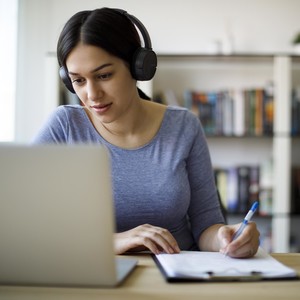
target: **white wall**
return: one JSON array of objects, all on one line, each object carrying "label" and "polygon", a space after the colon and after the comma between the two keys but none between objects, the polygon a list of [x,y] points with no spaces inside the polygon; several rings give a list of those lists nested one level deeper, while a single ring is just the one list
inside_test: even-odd
[{"label": "white wall", "polygon": [[15,114],[14,116],[15,106],[16,66],[17,44],[17,24],[18,0],[10,0],[8,3],[7,0],[0,0],[0,39],[5,46],[0,48],[0,67],[1,65],[0,79],[0,141],[10,141],[14,139]]},{"label": "white wall", "polygon": [[201,53],[210,51],[215,39],[224,42],[227,27],[232,34],[235,52],[262,52],[267,53],[291,51],[291,39],[300,28],[300,22],[299,18],[300,0],[184,0],[186,1],[162,0],[143,1],[139,0],[49,0],[19,0],[20,13],[19,34],[18,74],[17,81],[16,130],[16,141],[29,141],[41,125],[49,113],[46,108],[52,106],[45,102],[44,91],[47,85],[46,66],[47,52],[55,52],[57,38],[62,27],[69,17],[79,10],[92,9],[103,6],[123,8],[140,19],[147,28],[150,34],[154,50],[158,53]]}]

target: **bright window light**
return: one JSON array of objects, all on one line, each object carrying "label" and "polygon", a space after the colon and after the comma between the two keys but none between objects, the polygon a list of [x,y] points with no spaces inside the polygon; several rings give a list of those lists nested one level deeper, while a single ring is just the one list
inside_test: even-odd
[{"label": "bright window light", "polygon": [[0,74],[0,142],[8,142],[14,140],[15,108],[16,86],[16,72],[17,50],[17,35],[18,13],[18,0],[0,0],[0,38],[1,42],[0,53],[0,67],[1,65]]}]

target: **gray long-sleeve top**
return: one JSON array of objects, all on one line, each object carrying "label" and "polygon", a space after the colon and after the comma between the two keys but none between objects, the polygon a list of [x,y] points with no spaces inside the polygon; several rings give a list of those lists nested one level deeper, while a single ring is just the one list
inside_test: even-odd
[{"label": "gray long-sleeve top", "polygon": [[82,106],[78,105],[59,106],[50,117],[33,140],[33,144],[66,143],[70,144],[83,143],[97,143],[108,147],[111,157],[113,191],[115,206],[117,232],[125,231],[142,224],[150,224],[168,229],[176,239],[181,250],[196,250],[201,233],[210,226],[217,223],[224,223],[219,204],[210,157],[205,137],[199,119],[189,111],[183,108],[168,106],[158,133],[149,143],[135,149],[124,149],[113,145],[106,141],[95,129]]}]

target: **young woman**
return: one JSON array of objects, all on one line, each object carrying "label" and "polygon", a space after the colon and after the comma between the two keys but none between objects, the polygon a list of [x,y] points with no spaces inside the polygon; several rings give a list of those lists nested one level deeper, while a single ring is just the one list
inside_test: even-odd
[{"label": "young woman", "polygon": [[[259,233],[254,222],[250,222],[239,238],[232,242],[232,237],[240,224],[226,226],[221,211],[208,149],[203,131],[199,119],[184,108],[166,106],[142,99],[145,95],[136,87],[137,80],[149,80],[154,76],[156,65],[156,55],[151,49],[151,43],[147,32],[139,20],[123,11],[109,8],[103,8],[90,11],[82,11],[72,16],[63,29],[58,41],[57,52],[61,75],[68,89],[77,94],[83,105],[67,105],[58,107],[35,138],[33,143],[95,143],[103,145],[109,149],[111,159],[117,231],[115,235],[115,253],[119,254],[129,251],[136,251],[148,249],[154,253],[162,251],[169,253],[177,253],[181,250],[221,251],[233,257],[251,257],[257,252],[259,241]],[[136,26],[141,30],[146,47],[142,47]]]}]

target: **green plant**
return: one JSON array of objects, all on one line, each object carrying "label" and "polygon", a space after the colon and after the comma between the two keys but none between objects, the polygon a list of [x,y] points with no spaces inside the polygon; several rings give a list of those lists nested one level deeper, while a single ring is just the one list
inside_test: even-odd
[{"label": "green plant", "polygon": [[297,33],[292,41],[293,44],[300,44],[300,32],[298,33]]}]

